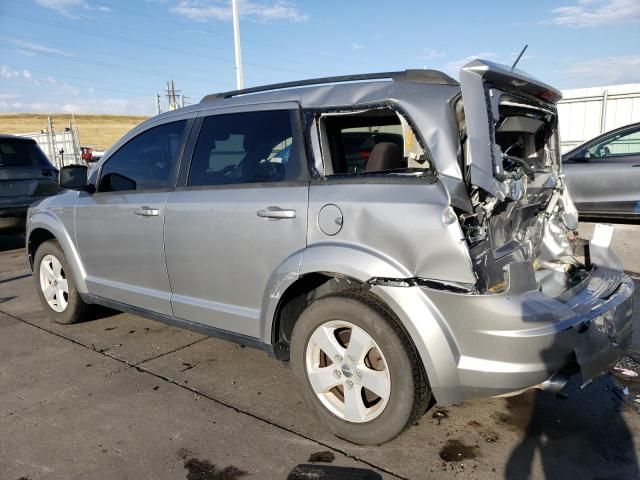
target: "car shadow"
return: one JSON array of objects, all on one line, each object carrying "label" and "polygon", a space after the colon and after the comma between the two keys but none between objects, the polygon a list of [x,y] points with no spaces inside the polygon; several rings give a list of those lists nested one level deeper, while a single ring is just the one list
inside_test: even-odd
[{"label": "car shadow", "polygon": [[[619,386],[611,375],[602,376],[583,388],[581,378],[579,374],[573,376],[559,394],[541,390],[530,390],[520,395],[507,398],[507,411],[499,420],[521,433],[520,441],[510,454],[505,469],[505,479],[510,480],[536,478],[541,470],[544,478],[635,479],[640,478],[640,472],[632,434],[622,413],[626,408]],[[541,353],[542,361],[549,357],[561,346],[553,344]],[[637,414],[630,410],[631,415]]]}]

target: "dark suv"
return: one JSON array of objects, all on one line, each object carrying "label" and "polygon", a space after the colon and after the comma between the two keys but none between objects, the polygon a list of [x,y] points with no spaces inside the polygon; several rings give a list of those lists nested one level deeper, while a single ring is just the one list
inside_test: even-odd
[{"label": "dark suv", "polygon": [[58,192],[58,171],[50,162],[34,140],[10,135],[0,135],[0,230],[7,229],[19,229],[24,227],[25,220],[28,207],[35,201]]}]

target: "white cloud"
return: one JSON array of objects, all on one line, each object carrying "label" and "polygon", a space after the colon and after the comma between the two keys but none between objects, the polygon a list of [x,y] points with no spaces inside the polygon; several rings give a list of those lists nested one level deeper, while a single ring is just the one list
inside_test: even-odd
[{"label": "white cloud", "polygon": [[[250,20],[259,22],[282,21],[299,22],[308,20],[308,15],[304,13],[295,5],[283,0],[240,0],[239,5],[240,16]],[[177,6],[171,7],[170,11],[194,21],[205,22],[211,20],[230,21],[232,17],[231,3],[227,0],[179,0]]]},{"label": "white cloud", "polygon": [[640,23],[640,2],[637,0],[578,0],[575,5],[559,7],[551,10],[551,18],[547,19],[543,23],[561,26],[580,27],[589,27],[601,25],[618,25],[624,23]]},{"label": "white cloud", "polygon": [[85,7],[86,3],[82,0],[35,0],[36,4],[40,5],[40,6],[54,10],[63,15],[72,18],[78,18],[75,12],[80,9]]},{"label": "white cloud", "polygon": [[444,53],[441,52],[436,50],[432,49],[425,48],[421,54],[417,56],[418,59],[425,60],[435,60],[435,59],[444,57]]},{"label": "white cloud", "polygon": [[79,95],[79,89],[76,87],[65,82],[60,81],[50,75],[39,79],[34,77],[30,70],[24,69],[22,71],[16,70],[6,65],[2,65],[0,68],[0,77],[9,80],[18,80],[25,81],[33,85],[38,86],[45,85],[53,88],[48,94],[53,95],[58,95],[75,96]]},{"label": "white cloud", "polygon": [[35,0],[35,3],[45,8],[52,9],[65,16],[73,19],[84,18],[91,18],[81,12],[83,11],[91,11],[110,12],[111,8],[104,6],[98,6],[96,7],[92,6],[84,0]]},{"label": "white cloud", "polygon": [[10,94],[0,93],[0,100],[4,101],[7,100],[11,100],[17,98],[19,98],[19,95],[14,94]]},{"label": "white cloud", "polygon": [[353,51],[354,50],[360,50],[365,48],[364,45],[357,43],[352,43],[351,47]]},{"label": "white cloud", "polygon": [[12,69],[12,68],[5,65],[1,65],[3,66],[0,66],[0,77],[4,78],[5,79],[12,79],[16,78],[20,76],[20,72],[17,70]]},{"label": "white cloud", "polygon": [[12,102],[11,99],[3,99],[0,95],[0,106],[4,111],[11,112],[40,113],[76,113],[125,114],[135,114],[152,115],[154,112],[153,100],[141,99],[108,98],[106,99],[80,98],[76,99],[72,102],[46,102],[38,101]]},{"label": "white cloud", "polygon": [[570,64],[565,68],[558,70],[565,75],[574,86],[597,86],[626,83],[636,83],[640,82],[640,54],[635,55],[611,56],[579,61]]},{"label": "white cloud", "polygon": [[53,54],[60,55],[68,57],[73,57],[74,55],[63,50],[39,44],[18,39],[11,39],[9,41],[19,47],[19,51],[20,51],[29,55],[33,55],[38,53]]}]

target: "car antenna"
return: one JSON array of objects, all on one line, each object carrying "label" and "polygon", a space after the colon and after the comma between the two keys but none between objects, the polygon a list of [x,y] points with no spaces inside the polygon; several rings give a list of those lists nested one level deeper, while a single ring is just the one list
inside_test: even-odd
[{"label": "car antenna", "polygon": [[529,45],[525,44],[524,48],[523,48],[513,64],[511,68],[511,71],[513,71],[520,60],[524,53],[528,47],[528,46]]}]

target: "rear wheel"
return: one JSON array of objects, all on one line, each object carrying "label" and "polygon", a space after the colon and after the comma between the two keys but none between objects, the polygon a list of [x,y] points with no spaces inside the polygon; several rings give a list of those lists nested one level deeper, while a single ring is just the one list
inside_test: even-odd
[{"label": "rear wheel", "polygon": [[57,323],[66,324],[74,323],[86,317],[90,310],[90,306],[83,301],[78,292],[72,274],[65,257],[57,241],[49,240],[40,245],[36,253],[34,261],[34,277],[41,302],[49,317]]},{"label": "rear wheel", "polygon": [[291,363],[305,399],[332,433],[349,441],[360,444],[381,444],[394,438],[424,413],[431,396],[415,350],[390,313],[374,296],[359,292],[324,297],[316,301],[303,312],[294,328],[291,344]]}]

